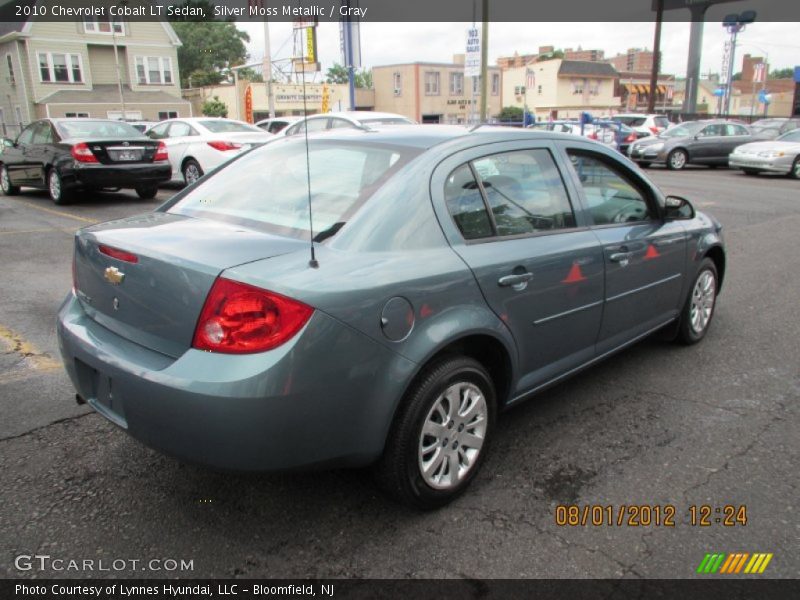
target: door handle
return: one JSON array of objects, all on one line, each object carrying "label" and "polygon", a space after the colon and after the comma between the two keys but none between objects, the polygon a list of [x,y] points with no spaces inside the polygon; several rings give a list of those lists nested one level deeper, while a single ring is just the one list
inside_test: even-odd
[{"label": "door handle", "polygon": [[514,274],[501,277],[498,281],[498,285],[502,287],[511,287],[517,290],[524,289],[529,281],[533,278],[533,274],[529,272],[523,272],[525,273]]},{"label": "door handle", "polygon": [[631,256],[631,252],[618,252],[610,255],[609,260],[613,262],[621,262],[629,260]]}]

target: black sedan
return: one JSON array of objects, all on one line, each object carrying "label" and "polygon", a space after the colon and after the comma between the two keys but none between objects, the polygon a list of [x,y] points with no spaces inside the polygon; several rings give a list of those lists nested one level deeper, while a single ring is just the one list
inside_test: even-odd
[{"label": "black sedan", "polygon": [[155,198],[159,185],[171,179],[171,171],[166,147],[163,142],[151,140],[128,124],[120,121],[82,118],[68,119],[41,119],[26,127],[17,138],[0,156],[0,186],[6,195],[16,195],[22,186],[47,189],[51,199],[57,204],[67,204],[76,190],[91,190],[133,188],[142,199]]}]

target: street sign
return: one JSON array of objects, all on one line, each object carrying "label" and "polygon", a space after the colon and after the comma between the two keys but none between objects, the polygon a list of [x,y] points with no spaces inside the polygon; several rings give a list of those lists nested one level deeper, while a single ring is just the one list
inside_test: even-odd
[{"label": "street sign", "polygon": [[479,28],[470,28],[467,33],[467,39],[464,74],[467,77],[479,77],[481,73],[481,36]]},{"label": "street sign", "polygon": [[724,96],[725,92],[725,88],[716,88],[713,93],[715,97],[720,97]]}]

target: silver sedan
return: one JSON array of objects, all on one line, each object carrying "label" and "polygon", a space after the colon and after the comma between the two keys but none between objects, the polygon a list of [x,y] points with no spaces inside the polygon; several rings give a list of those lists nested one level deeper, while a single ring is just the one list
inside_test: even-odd
[{"label": "silver sedan", "polygon": [[729,156],[729,167],[738,168],[748,175],[756,175],[762,172],[776,172],[786,174],[796,179],[800,179],[800,129],[782,135],[774,140],[745,144],[736,148]]}]

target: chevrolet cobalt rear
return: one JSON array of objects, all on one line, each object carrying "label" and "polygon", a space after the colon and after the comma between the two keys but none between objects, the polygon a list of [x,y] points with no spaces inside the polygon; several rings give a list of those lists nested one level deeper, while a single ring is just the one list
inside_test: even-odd
[{"label": "chevrolet cobalt rear", "polygon": [[65,364],[80,398],[139,441],[182,459],[224,469],[265,471],[324,466],[373,466],[380,485],[397,499],[421,507],[441,506],[463,491],[479,470],[494,434],[497,412],[661,329],[687,344],[699,341],[708,331],[726,265],[720,225],[679,197],[665,197],[641,172],[614,152],[590,140],[547,132],[409,126],[382,130],[337,130],[309,138],[291,137],[248,151],[151,213],[88,227],[75,236],[73,289],[59,312],[58,333]]}]

